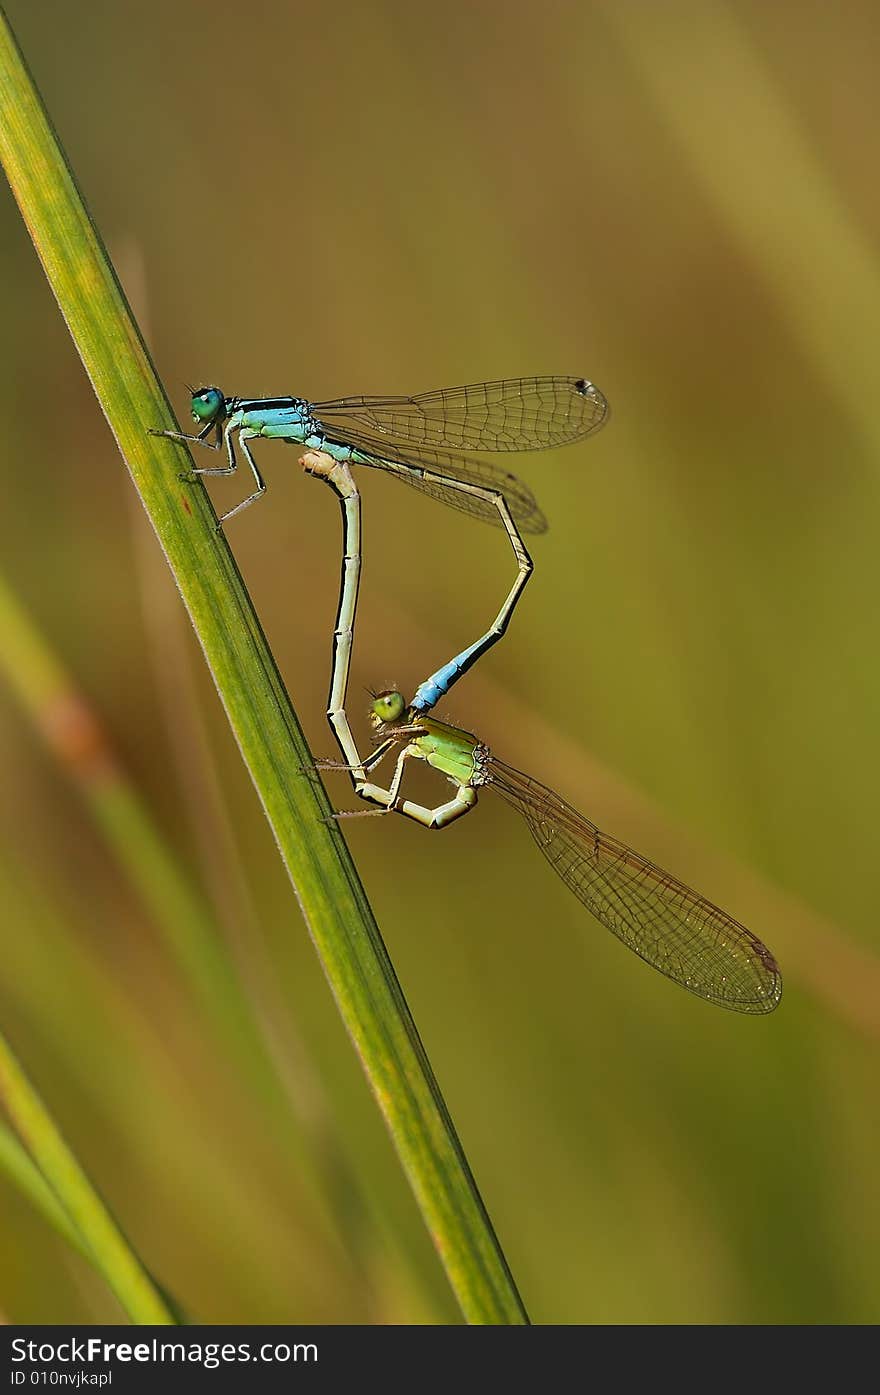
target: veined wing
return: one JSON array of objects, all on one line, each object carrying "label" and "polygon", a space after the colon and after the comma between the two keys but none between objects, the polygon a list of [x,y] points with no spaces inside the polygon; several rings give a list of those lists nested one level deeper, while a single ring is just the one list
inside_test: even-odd
[{"label": "veined wing", "polygon": [[523,815],[539,848],[575,896],[611,931],[645,961],[693,993],[720,1006],[750,1014],[768,1013],[778,1005],[782,989],[781,974],[771,953],[756,936],[717,907],[619,841],[601,831],[553,791],[489,755],[486,765],[487,782]]},{"label": "veined wing", "polygon": [[468,514],[503,527],[501,515],[492,502],[466,492],[453,489],[436,480],[426,478],[418,471],[427,470],[438,475],[503,494],[514,520],[524,533],[538,534],[546,531],[547,523],[533,495],[526,485],[513,474],[490,462],[434,447],[411,444],[403,446],[375,436],[363,429],[356,432],[339,432],[339,436],[357,449],[362,463],[387,470],[389,462],[403,466],[403,471],[390,470],[393,476],[426,495]]},{"label": "veined wing", "polygon": [[584,378],[544,376],[504,380],[441,389],[412,396],[357,396],[309,405],[315,416],[349,441],[361,430],[399,442],[431,445],[463,451],[484,450],[500,452],[550,448],[577,441],[599,428],[608,415],[608,405],[601,391]]}]

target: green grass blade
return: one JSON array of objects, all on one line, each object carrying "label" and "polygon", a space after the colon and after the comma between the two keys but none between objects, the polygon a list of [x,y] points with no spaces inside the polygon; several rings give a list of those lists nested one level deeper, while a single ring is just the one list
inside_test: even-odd
[{"label": "green grass blade", "polygon": [[26,1197],[35,1208],[61,1237],[91,1263],[92,1253],[53,1190],[14,1131],[0,1120],[0,1170],[22,1195]]},{"label": "green grass blade", "polygon": [[64,156],[5,20],[0,23],[0,157],[58,303],[169,563],[279,847],[326,975],[465,1317],[472,1322],[521,1323],[527,1319],[341,833],[327,817],[331,811],[320,782],[299,772],[310,764],[310,754],[232,556],[215,529],[213,511],[204,490],[178,480],[184,457],[179,447],[147,436],[147,427],[173,427],[169,407],[100,240],[85,209]]},{"label": "green grass blade", "polygon": [[24,1176],[21,1157],[8,1147],[4,1150],[7,1164],[17,1164],[19,1183],[46,1213],[51,1213],[57,1229],[62,1227],[64,1214],[87,1248],[90,1257],[133,1322],[140,1324],[172,1324],[176,1321],[167,1304],[71,1152],[36,1091],[30,1083],[4,1036],[0,1033],[0,1098],[47,1186],[62,1209],[61,1216],[32,1175]]}]

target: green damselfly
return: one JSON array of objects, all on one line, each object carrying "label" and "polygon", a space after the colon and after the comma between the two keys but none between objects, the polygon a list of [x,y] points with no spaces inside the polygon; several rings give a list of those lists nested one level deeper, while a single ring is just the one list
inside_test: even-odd
[{"label": "green damselfly", "polygon": [[[599,828],[547,786],[499,760],[476,736],[410,708],[398,691],[378,693],[370,706],[373,725],[387,737],[363,763],[354,780],[357,795],[381,807],[374,812],[397,812],[429,828],[442,829],[472,810],[482,789],[493,790],[523,817],[537,845],[562,880],[589,911],[644,961],[687,990],[719,1006],[749,1014],[766,1014],[779,1005],[782,989],[781,973],[772,954],[754,934],[680,881]],[[434,807],[423,806],[402,797],[402,781],[407,760],[420,759],[443,774],[454,787],[454,797]],[[387,788],[373,783],[368,777],[391,751],[398,750],[395,772]],[[357,810],[336,817],[358,817]]]}]

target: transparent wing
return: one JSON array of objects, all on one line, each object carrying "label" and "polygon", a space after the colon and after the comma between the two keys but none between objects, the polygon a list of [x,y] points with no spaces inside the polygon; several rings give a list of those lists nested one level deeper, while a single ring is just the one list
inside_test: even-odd
[{"label": "transparent wing", "polygon": [[554,447],[580,440],[600,427],[608,415],[608,404],[599,389],[583,378],[546,376],[504,380],[441,389],[413,396],[359,396],[311,404],[312,413],[350,441],[363,429],[372,435],[405,443],[432,445],[459,451],[519,451]]},{"label": "transparent wing", "polygon": [[536,781],[489,756],[486,767],[487,783],[523,815],[537,844],[566,885],[597,918],[642,959],[691,992],[718,1005],[744,1013],[761,1014],[772,1011],[781,999],[782,979],[773,955],[757,937],[714,905],[616,839],[605,834],[559,796]]},{"label": "transparent wing", "polygon": [[347,443],[355,446],[361,463],[386,469],[389,461],[404,467],[402,471],[392,471],[393,475],[418,491],[472,516],[503,527],[501,515],[491,502],[465,492],[452,489],[437,480],[426,479],[412,467],[433,471],[439,475],[503,494],[512,515],[522,532],[536,534],[546,531],[546,520],[529,488],[513,474],[489,462],[433,447],[410,445],[402,447],[361,430],[356,433],[338,433]]}]

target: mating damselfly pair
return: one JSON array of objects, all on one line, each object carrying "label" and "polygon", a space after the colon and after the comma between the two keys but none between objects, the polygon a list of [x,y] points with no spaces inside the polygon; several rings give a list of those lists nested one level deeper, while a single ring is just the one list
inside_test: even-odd
[{"label": "mating damselfly pair", "polygon": [[[492,788],[524,817],[536,843],[564,882],[598,919],[645,961],[690,991],[718,1005],[754,1015],[773,1010],[781,997],[781,976],[771,952],[748,929],[627,846],[604,833],[549,788],[498,760],[476,736],[429,716],[431,709],[504,633],[533,567],[521,534],[542,532],[547,526],[529,489],[511,473],[474,453],[538,450],[576,442],[600,428],[608,414],[603,393],[583,377],[535,377],[468,385],[410,396],[355,396],[316,404],[299,397],[229,398],[214,386],[192,392],[191,409],[199,434],[154,433],[226,452],[226,466],[196,470],[196,474],[229,475],[238,468],[233,439],[237,439],[257,488],[219,520],[218,526],[260,498],[266,487],[247,442],[263,437],[305,448],[305,470],[332,486],[342,504],[344,532],[342,583],[335,630],[328,716],[344,760],[321,764],[350,772],[356,794],[377,808],[359,813],[400,813],[430,828],[445,828],[475,807],[480,789]],[[396,690],[375,695],[370,710],[372,725],[386,737],[363,759],[352,734],[346,703],[361,566],[360,497],[351,472],[352,464],[382,469],[441,502],[506,528],[517,564],[517,576],[498,614],[486,632],[422,682],[409,702]],[[413,803],[401,794],[406,762],[415,757],[441,772],[454,787],[454,797],[432,808]],[[375,785],[370,775],[392,750],[399,753],[389,786]]]}]

